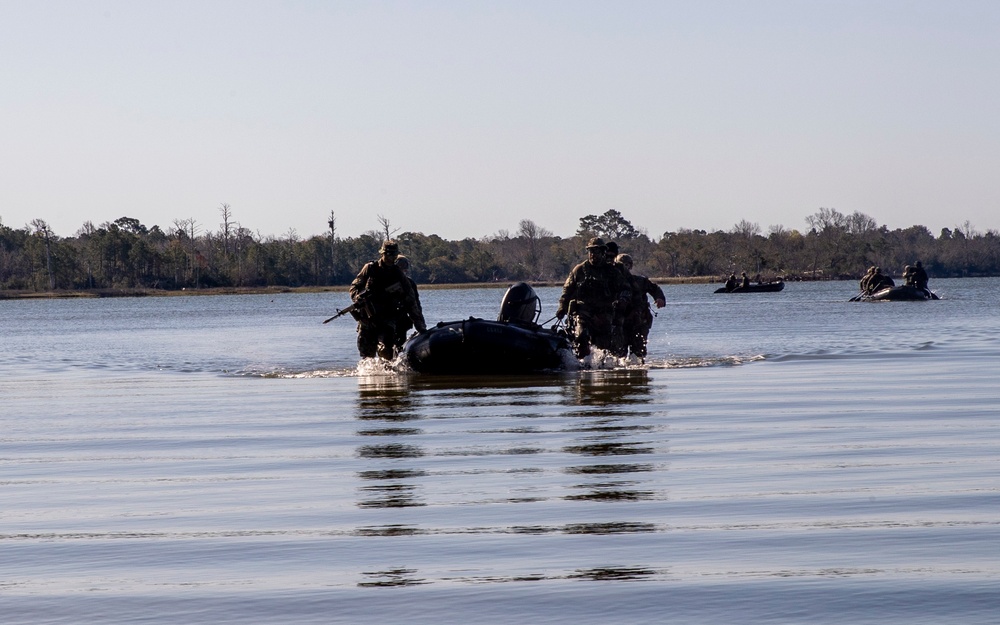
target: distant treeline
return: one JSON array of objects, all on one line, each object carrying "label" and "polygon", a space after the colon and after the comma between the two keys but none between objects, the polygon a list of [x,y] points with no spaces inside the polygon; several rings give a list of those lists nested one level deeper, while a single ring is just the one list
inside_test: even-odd
[{"label": "distant treeline", "polygon": [[805,218],[806,232],[774,225],[764,234],[758,224],[742,220],[729,231],[682,230],[664,233],[654,240],[615,211],[582,217],[575,237],[560,238],[529,220],[522,220],[516,233],[504,231],[483,238],[454,241],[414,232],[399,233],[380,215],[381,229],[345,239],[337,235],[335,214],[329,214],[329,233],[301,239],[292,230],[283,238],[256,234],[234,222],[229,205],[221,205],[222,222],[218,231],[205,230],[192,219],[174,221],[171,228],[149,227],[128,216],[96,226],[87,221],[74,237],[57,237],[40,218],[20,229],[0,224],[0,289],[34,291],[105,289],[167,289],[220,287],[331,286],[348,284],[366,262],[375,258],[382,239],[394,237],[412,264],[411,276],[419,283],[561,282],[575,264],[585,257],[584,243],[592,235],[615,241],[634,258],[635,272],[659,279],[719,276],[745,271],[752,277],[796,279],[857,279],[873,264],[891,275],[900,275],[904,266],[920,259],[931,277],[983,276],[1000,275],[1000,237],[996,231],[977,232],[968,224],[934,234],[920,224],[892,231],[861,212],[847,215],[826,207]]}]

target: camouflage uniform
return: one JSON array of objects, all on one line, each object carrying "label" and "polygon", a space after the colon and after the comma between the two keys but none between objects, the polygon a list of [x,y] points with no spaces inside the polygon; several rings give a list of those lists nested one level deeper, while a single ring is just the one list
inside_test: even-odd
[{"label": "camouflage uniform", "polygon": [[921,261],[916,261],[914,268],[914,282],[916,287],[923,290],[928,291],[929,276],[923,266]]},{"label": "camouflage uniform", "polygon": [[859,285],[861,292],[868,296],[872,291],[872,282],[876,272],[876,266],[870,266],[860,281]]},{"label": "camouflage uniform", "polygon": [[614,353],[616,349],[614,333],[616,308],[627,306],[630,296],[629,287],[619,269],[604,259],[606,247],[601,238],[590,239],[587,249],[593,253],[593,257],[575,266],[566,280],[555,316],[561,319],[568,314],[570,319],[569,328],[576,347],[577,355],[581,357],[589,354],[591,346]]},{"label": "camouflage uniform", "polygon": [[381,248],[381,259],[366,264],[350,286],[350,296],[356,304],[367,290],[366,303],[355,316],[358,320],[358,335],[357,344],[360,356],[364,358],[380,356],[388,360],[393,358],[398,335],[397,326],[400,316],[399,311],[403,311],[419,333],[425,331],[426,327],[412,284],[395,262],[398,255],[398,247],[393,241],[386,241]]},{"label": "camouflage uniform", "polygon": [[[407,311],[398,308],[397,313],[395,346],[397,351],[401,350],[407,339],[407,334],[414,326]],[[416,310],[419,312],[422,319],[422,308],[416,283],[408,274],[410,264],[408,259],[404,256],[400,255],[397,259],[397,265],[403,272],[413,291]]]},{"label": "camouflage uniform", "polygon": [[892,278],[881,273],[880,267],[875,267],[875,270],[871,278],[867,284],[868,293],[870,294],[882,289],[882,288],[896,286]]},{"label": "camouflage uniform", "polygon": [[653,321],[653,315],[650,309],[647,296],[652,296],[658,308],[665,304],[665,294],[660,287],[644,276],[631,273],[632,261],[628,254],[623,254],[618,257],[616,265],[620,265],[624,269],[630,288],[631,296],[629,304],[624,312],[623,327],[624,348],[642,360],[646,356],[648,335]]}]

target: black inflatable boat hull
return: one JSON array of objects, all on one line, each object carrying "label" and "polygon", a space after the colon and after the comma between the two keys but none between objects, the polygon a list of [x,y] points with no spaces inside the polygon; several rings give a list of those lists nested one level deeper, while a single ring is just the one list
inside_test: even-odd
[{"label": "black inflatable boat hull", "polygon": [[423,373],[524,373],[563,369],[567,353],[572,354],[571,347],[565,335],[533,324],[514,322],[491,321],[477,318],[470,318],[462,321],[442,322],[407,341],[403,349],[408,364],[413,370]]},{"label": "black inflatable boat hull", "polygon": [[772,282],[774,283],[752,284],[746,287],[741,286],[737,287],[732,290],[728,290],[724,287],[719,288],[714,291],[716,293],[743,293],[766,292],[778,292],[784,289],[784,282]]},{"label": "black inflatable boat hull", "polygon": [[937,295],[929,291],[906,285],[887,287],[882,289],[862,298],[863,301],[923,301],[939,299]]}]

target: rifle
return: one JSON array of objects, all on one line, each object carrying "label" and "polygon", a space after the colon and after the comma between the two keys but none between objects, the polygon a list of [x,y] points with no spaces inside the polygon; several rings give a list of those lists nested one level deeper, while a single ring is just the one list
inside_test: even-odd
[{"label": "rifle", "polygon": [[[370,289],[365,289],[359,293],[355,302],[345,308],[338,310],[335,315],[323,321],[323,325],[327,323],[349,313],[357,320],[371,319],[375,314],[375,307],[372,301],[372,293]],[[382,292],[393,294],[402,290],[402,284],[395,283],[382,290]]]},{"label": "rifle", "polygon": [[370,301],[370,291],[366,289],[358,294],[357,300],[350,305],[337,311],[335,315],[321,322],[325,324],[349,313],[356,318],[369,318],[375,313]]}]

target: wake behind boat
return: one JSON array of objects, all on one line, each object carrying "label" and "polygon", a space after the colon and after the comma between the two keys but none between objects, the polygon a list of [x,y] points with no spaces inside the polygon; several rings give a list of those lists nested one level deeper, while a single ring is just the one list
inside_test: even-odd
[{"label": "wake behind boat", "polygon": [[500,312],[496,321],[471,317],[465,320],[442,322],[424,332],[411,337],[403,347],[406,362],[414,370],[423,373],[528,373],[564,369],[566,363],[575,361],[573,351],[565,332],[545,328],[537,323],[541,310],[540,300],[534,290],[525,283],[517,283],[509,288],[502,301]]}]

